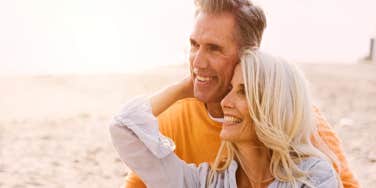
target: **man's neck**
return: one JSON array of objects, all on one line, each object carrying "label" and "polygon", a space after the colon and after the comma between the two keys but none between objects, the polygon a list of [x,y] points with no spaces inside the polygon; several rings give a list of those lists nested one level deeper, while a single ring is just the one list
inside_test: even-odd
[{"label": "man's neck", "polygon": [[205,104],[209,114],[213,117],[216,118],[221,118],[223,117],[223,113],[220,103],[207,103]]}]

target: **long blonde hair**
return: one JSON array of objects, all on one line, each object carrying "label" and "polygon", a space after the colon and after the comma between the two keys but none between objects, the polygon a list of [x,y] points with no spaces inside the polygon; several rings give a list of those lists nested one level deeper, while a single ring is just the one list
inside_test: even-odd
[{"label": "long blonde hair", "polygon": [[[240,63],[242,70],[249,112],[257,137],[270,151],[270,163],[269,170],[273,177],[278,180],[291,183],[291,187],[295,187],[297,182],[303,182],[310,185],[307,179],[307,173],[299,169],[298,165],[304,158],[314,156],[322,158],[338,165],[337,159],[317,134],[317,127],[314,120],[313,107],[306,81],[302,73],[295,65],[256,50],[244,50]],[[223,140],[221,145],[211,171],[208,178],[207,187],[212,180],[215,172],[222,171],[228,168],[231,162],[238,153],[233,143]]]}]

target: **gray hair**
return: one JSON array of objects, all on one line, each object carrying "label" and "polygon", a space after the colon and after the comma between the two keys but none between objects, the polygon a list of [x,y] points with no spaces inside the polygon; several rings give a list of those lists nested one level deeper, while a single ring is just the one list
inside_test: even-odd
[{"label": "gray hair", "polygon": [[261,41],[263,32],[266,27],[266,19],[265,15],[263,11],[260,7],[253,5],[252,1],[246,0],[195,0],[196,10],[196,16],[201,12],[212,14],[218,14],[226,12],[230,13],[234,15],[236,27],[235,39],[237,40],[239,45],[239,49],[254,48],[259,48]]}]

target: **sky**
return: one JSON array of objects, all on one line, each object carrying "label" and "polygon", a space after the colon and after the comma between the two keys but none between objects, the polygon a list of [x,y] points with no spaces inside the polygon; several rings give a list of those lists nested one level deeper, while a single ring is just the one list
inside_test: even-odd
[{"label": "sky", "polygon": [[[189,48],[188,37],[193,27],[194,17],[194,6],[191,0],[132,1],[120,0],[13,0],[0,0],[0,75],[15,74],[39,74],[133,72],[158,66],[174,64],[180,64],[186,61]],[[376,0],[286,0],[282,1],[268,0],[254,0],[253,2],[263,8],[266,14],[268,25],[263,38],[261,48],[273,54],[294,62],[345,63],[353,63],[368,54],[370,37],[376,36]]]}]

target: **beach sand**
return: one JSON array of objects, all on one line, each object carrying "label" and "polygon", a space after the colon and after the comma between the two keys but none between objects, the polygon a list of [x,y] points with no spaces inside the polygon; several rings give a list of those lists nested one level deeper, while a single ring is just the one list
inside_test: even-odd
[{"label": "beach sand", "polygon": [[[122,105],[131,97],[141,94],[148,94],[187,75],[186,66],[172,66],[160,68],[137,74],[77,75],[12,76],[0,76],[0,188],[48,187],[61,188],[89,187],[93,188],[118,187],[122,185],[128,169],[119,159],[111,143],[107,126],[113,114],[119,111]],[[376,65],[362,64],[332,64],[328,65],[320,64],[300,64],[311,84],[314,101],[342,139],[344,149],[351,167],[361,183],[362,187],[371,187],[376,184]]]}]

